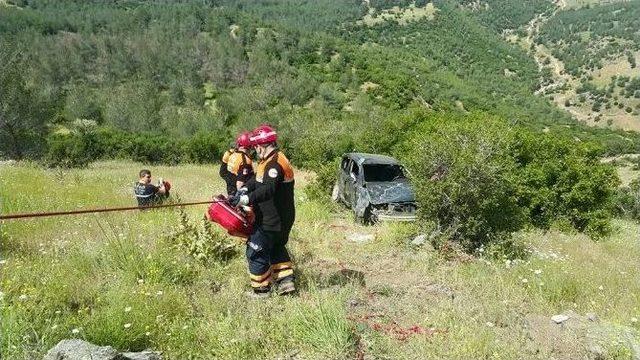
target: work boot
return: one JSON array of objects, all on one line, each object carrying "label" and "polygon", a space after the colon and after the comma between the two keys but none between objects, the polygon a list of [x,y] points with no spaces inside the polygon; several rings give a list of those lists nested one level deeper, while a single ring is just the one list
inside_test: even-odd
[{"label": "work boot", "polygon": [[277,288],[278,295],[290,295],[294,293],[296,291],[294,281],[290,279],[286,279],[281,281],[278,285],[278,290]]},{"label": "work boot", "polygon": [[245,293],[247,297],[254,299],[265,299],[270,297],[271,295],[270,288],[259,288],[252,290],[248,291]]}]

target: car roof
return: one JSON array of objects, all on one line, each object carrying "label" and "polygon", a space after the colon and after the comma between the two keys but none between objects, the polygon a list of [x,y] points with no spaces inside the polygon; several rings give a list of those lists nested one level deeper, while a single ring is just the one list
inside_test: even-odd
[{"label": "car roof", "polygon": [[358,163],[367,164],[376,164],[395,165],[399,165],[399,161],[394,158],[389,156],[377,154],[359,153],[354,152],[352,153],[348,153],[344,155],[350,158]]}]

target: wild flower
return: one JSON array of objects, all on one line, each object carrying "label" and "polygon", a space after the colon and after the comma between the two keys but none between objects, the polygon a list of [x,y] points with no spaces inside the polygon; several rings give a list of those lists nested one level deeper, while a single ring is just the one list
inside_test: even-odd
[{"label": "wild flower", "polygon": [[535,275],[540,275],[542,274],[542,270],[540,269],[536,269],[534,272]]},{"label": "wild flower", "polygon": [[127,329],[131,327],[133,325],[130,323],[126,323],[125,325],[124,323],[124,328]]},{"label": "wild flower", "polygon": [[159,290],[161,291],[157,291],[156,295],[159,296],[163,295],[163,291]]},{"label": "wild flower", "polygon": [[51,330],[54,330],[58,328],[58,325],[57,324],[53,324],[55,325],[51,326]]},{"label": "wild flower", "polygon": [[125,306],[124,312],[129,312],[133,309],[132,308],[131,306],[127,306],[126,308]]},{"label": "wild flower", "polygon": [[29,297],[25,294],[23,294],[19,296],[18,299],[18,300],[22,301],[26,301],[28,298]]},{"label": "wild flower", "polygon": [[71,330],[71,333],[74,334],[78,334],[80,331],[80,329],[76,328],[75,328]]},{"label": "wild flower", "polygon": [[638,321],[639,320],[635,317],[632,317],[631,320],[632,323],[637,323]]},{"label": "wild flower", "polygon": [[528,279],[524,278],[521,279],[522,283],[526,283],[524,284],[528,283]]}]

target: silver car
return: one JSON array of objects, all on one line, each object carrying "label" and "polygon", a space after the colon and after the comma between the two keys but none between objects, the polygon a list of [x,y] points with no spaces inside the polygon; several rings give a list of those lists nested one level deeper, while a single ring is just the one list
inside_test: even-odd
[{"label": "silver car", "polygon": [[353,210],[357,222],[368,224],[383,220],[412,221],[416,219],[416,204],[414,192],[405,174],[405,170],[397,160],[389,156],[363,153],[347,153],[342,157],[336,183],[333,188],[332,199],[337,202],[341,202]]}]

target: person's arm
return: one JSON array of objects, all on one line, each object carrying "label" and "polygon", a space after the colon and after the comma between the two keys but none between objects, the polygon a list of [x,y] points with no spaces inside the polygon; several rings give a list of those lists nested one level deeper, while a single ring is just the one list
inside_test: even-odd
[{"label": "person's arm", "polygon": [[238,174],[236,178],[236,188],[239,189],[245,186],[245,185],[249,180],[252,176],[253,172],[253,167],[249,164],[244,164],[246,165],[242,165],[238,171]]},{"label": "person's arm", "polygon": [[276,164],[265,171],[263,178],[263,186],[257,188],[253,191],[248,194],[250,204],[253,204],[263,202],[272,198],[280,184],[283,180],[284,176],[283,172],[280,166],[276,162]]}]

